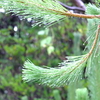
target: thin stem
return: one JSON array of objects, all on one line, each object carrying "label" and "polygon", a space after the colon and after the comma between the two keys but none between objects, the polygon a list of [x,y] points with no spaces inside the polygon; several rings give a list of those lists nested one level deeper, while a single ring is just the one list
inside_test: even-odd
[{"label": "thin stem", "polygon": [[71,72],[74,70],[81,64],[88,60],[89,56],[90,57],[94,50],[97,43],[98,37],[99,37],[100,29],[100,25],[98,25],[95,38],[92,46],[89,52],[85,58],[84,56],[84,59],[74,68]]},{"label": "thin stem", "polygon": [[69,16],[82,18],[91,19],[96,18],[100,18],[100,15],[86,15],[84,14],[72,13],[67,12],[65,13],[60,14],[63,15]]},{"label": "thin stem", "polygon": [[[83,63],[87,61],[93,52],[97,43],[98,38],[100,31],[100,25],[98,25],[95,38],[92,46],[88,54],[86,54],[86,55],[83,59],[83,60],[79,62],[77,66],[72,69],[69,73],[71,73],[78,67]],[[66,69],[62,74],[66,73],[67,71]],[[58,76],[57,74],[56,76]]]},{"label": "thin stem", "polygon": [[91,48],[90,52],[88,53],[89,57],[92,53],[95,47],[99,36],[100,30],[100,26],[99,24],[96,32],[96,34],[95,39]]}]

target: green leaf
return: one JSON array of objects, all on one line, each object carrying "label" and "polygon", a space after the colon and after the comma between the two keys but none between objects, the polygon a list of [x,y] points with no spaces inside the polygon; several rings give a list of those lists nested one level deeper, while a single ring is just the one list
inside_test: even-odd
[{"label": "green leaf", "polygon": [[42,40],[40,44],[42,46],[40,47],[45,47],[51,44],[52,40],[52,37],[48,36],[48,37]]},{"label": "green leaf", "polygon": [[59,90],[54,90],[53,93],[55,100],[61,100],[61,96],[60,95]]},{"label": "green leaf", "polygon": [[23,96],[22,98],[21,96],[21,100],[28,100],[28,97],[27,96]]},{"label": "green leaf", "polygon": [[54,47],[53,46],[49,46],[47,49],[49,55],[52,55],[50,54],[54,52]]},{"label": "green leaf", "polygon": [[76,92],[76,100],[89,100],[88,92],[87,88],[80,88],[82,89],[77,89]]}]

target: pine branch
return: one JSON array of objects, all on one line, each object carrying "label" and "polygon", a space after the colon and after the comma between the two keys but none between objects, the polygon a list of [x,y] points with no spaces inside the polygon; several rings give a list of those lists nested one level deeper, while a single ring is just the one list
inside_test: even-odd
[{"label": "pine branch", "polygon": [[[93,100],[100,100],[100,88],[99,90],[100,84],[100,30],[98,30],[98,34],[99,32],[98,37],[98,38],[94,51],[93,50],[92,55],[89,60],[87,64],[87,70],[88,84],[89,84],[88,86],[90,93],[90,99]],[[97,26],[100,27],[100,19],[96,19],[92,20],[94,19],[89,19],[88,22],[88,29],[89,31],[87,32],[87,36],[90,36],[89,30],[90,31],[89,29],[93,29],[91,30],[94,34]],[[90,9],[86,12],[90,14],[96,14],[94,15],[99,14],[100,14],[100,9],[96,8],[97,7],[92,8],[90,4],[91,9]],[[93,38],[93,35],[90,41],[88,41],[90,45],[88,45],[88,47],[89,49],[92,44]]]},{"label": "pine branch", "polygon": [[100,18],[100,15],[87,15],[83,14],[73,13],[69,11],[61,5],[59,4],[57,0],[23,0],[25,1],[21,0],[1,0],[0,2],[0,6],[9,12],[12,12],[23,17],[24,18],[31,18],[35,20],[36,22],[33,24],[34,26],[39,25],[45,25],[47,26],[55,22],[58,22],[60,19],[64,19],[66,16],[70,16],[84,18],[91,18],[89,19],[96,18]]},{"label": "pine branch", "polygon": [[80,67],[78,67],[80,62],[82,62],[82,59],[83,59],[85,55],[84,54],[82,58],[78,57],[80,56],[73,57],[70,57],[68,61],[65,61],[59,65],[63,67],[59,67],[58,69],[56,68],[48,68],[50,67],[44,68],[40,67],[35,65],[32,63],[28,61],[26,61],[24,65],[23,72],[22,71],[23,75],[23,80],[27,81],[28,82],[34,82],[40,84],[46,85],[54,87],[57,87],[65,85],[71,81],[71,79],[74,83],[74,79],[75,80],[79,79],[77,78],[83,75],[81,75],[84,67],[83,64],[80,64]]},{"label": "pine branch", "polygon": [[9,11],[21,16],[24,18],[31,18],[35,20],[37,22],[33,24],[35,25],[33,26],[38,25],[48,25],[56,21],[60,21],[58,20],[62,19],[66,17],[64,15],[60,15],[60,13],[68,12],[68,10],[66,9],[55,0],[23,0],[25,1],[21,0],[2,0],[4,1],[0,1],[0,5],[6,10],[9,12]]},{"label": "pine branch", "polygon": [[[90,50],[87,54],[78,56],[68,57],[67,58],[68,60],[61,63],[59,68],[58,69],[54,68],[42,68],[35,65],[30,62],[29,61],[25,62],[23,72],[23,80],[24,80],[28,82],[30,81],[35,82],[39,84],[50,85],[48,86],[57,87],[62,86],[75,81],[82,78],[82,74],[85,66],[85,64],[88,60],[89,62],[91,58],[92,55],[93,57],[93,51],[94,53],[96,46],[97,48],[98,39],[100,31],[100,26],[99,24],[96,30],[96,33],[94,29],[92,36],[94,36],[88,40],[90,42],[88,43],[89,47],[91,46]],[[94,6],[90,5],[88,7],[88,11],[91,12],[91,9],[97,9]],[[91,33],[88,32],[89,36],[90,36]],[[92,22],[91,25],[94,25]],[[96,19],[94,20],[98,20],[100,19]],[[87,72],[89,72],[88,70]]]},{"label": "pine branch", "polygon": [[[32,63],[28,61],[25,62],[23,70],[23,80],[28,81],[26,82],[32,81],[30,82],[35,82],[39,84],[50,85],[48,86],[57,87],[62,86],[74,81],[82,78],[82,74],[84,70],[85,64],[93,54],[94,51],[97,46],[99,33],[100,31],[100,26],[99,24],[96,33],[93,33],[94,37],[93,37],[92,45],[91,42],[88,43],[89,47],[91,47],[89,53],[88,53],[84,55],[69,57],[66,58],[69,60],[62,62],[59,66],[59,68],[42,68],[38,66],[37,66]],[[37,20],[37,21],[36,25],[40,25],[42,24],[46,25],[50,23],[52,23],[66,17],[67,16],[71,16],[85,18],[91,18],[89,19],[95,18],[99,18],[100,16],[99,14],[98,16],[98,12],[100,12],[100,9],[98,9],[94,6],[90,5],[88,9],[90,10],[90,13],[88,13],[89,15],[80,14],[72,13],[67,10],[62,6],[55,0],[24,0],[26,1],[20,0],[1,0],[0,2],[0,6],[1,6],[7,10],[7,11],[14,12],[15,14],[23,16],[23,18],[32,18]],[[98,11],[93,13],[95,15],[92,15],[91,16],[91,10],[92,12],[96,10]],[[92,39],[90,40],[91,41]]]},{"label": "pine branch", "polygon": [[61,63],[60,66],[62,66],[57,69],[55,68],[42,68],[38,66],[37,66],[32,63],[28,61],[25,62],[23,72],[23,80],[27,81],[28,82],[32,81],[33,82],[37,82],[35,83],[47,85],[54,87],[57,87],[65,85],[71,82],[73,82],[80,78],[80,79],[82,78],[82,74],[85,66],[86,61],[91,57],[92,53],[94,50],[97,43],[98,38],[100,31],[100,25],[98,25],[98,26],[94,40],[91,48],[89,52],[90,53],[85,54],[87,55],[75,56],[71,57],[67,57],[68,60]]},{"label": "pine branch", "polygon": [[[96,32],[95,34],[95,32],[92,34],[96,36],[94,37],[93,38],[92,42],[87,45],[91,45],[91,49],[90,50],[87,54],[78,56],[68,57],[67,58],[68,60],[61,63],[59,68],[58,69],[56,68],[42,68],[31,63],[32,62],[27,61],[25,62],[23,72],[23,80],[27,81],[28,82],[35,82],[39,84],[50,85],[48,86],[57,87],[61,86],[71,83],[69,82],[73,82],[77,80],[82,78],[82,74],[85,66],[85,64],[89,59],[92,56],[98,42],[98,39],[100,31],[100,26],[99,24]],[[94,9],[98,9],[94,6],[90,5],[88,6],[88,10],[90,13],[92,8],[92,10]]]}]

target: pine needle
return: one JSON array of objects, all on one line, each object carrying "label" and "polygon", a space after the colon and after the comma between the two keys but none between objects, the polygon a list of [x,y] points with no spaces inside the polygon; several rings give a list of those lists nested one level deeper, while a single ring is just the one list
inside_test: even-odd
[{"label": "pine needle", "polygon": [[33,25],[33,26],[40,25],[46,25],[46,26],[58,21],[61,19],[65,18],[65,16],[60,14],[62,13],[60,12],[65,12],[63,13],[67,12],[67,10],[55,0],[3,0],[3,1],[1,0],[0,3],[0,4],[2,7],[3,8],[8,11],[11,12],[12,12],[23,17],[24,18],[31,18],[36,21],[35,22]]}]

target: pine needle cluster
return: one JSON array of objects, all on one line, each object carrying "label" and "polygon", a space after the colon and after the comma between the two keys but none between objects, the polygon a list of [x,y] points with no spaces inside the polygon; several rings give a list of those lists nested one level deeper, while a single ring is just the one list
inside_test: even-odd
[{"label": "pine needle cluster", "polygon": [[[35,65],[28,61],[25,62],[23,72],[23,79],[29,82],[30,81],[37,82],[39,84],[50,85],[48,86],[57,87],[61,86],[71,83],[69,82],[74,82],[80,80],[78,79],[82,79],[83,72],[85,67],[86,67],[87,72],[86,70],[86,75],[91,72],[90,68],[91,70],[90,64],[91,66],[91,61],[90,61],[93,56],[94,58],[94,52],[98,51],[97,50],[96,48],[97,48],[99,41],[100,26],[98,20],[100,19],[96,18],[98,19],[90,19],[89,25],[91,22],[93,27],[95,23],[96,24],[94,30],[95,31],[90,32],[90,28],[89,28],[89,32],[88,30],[87,34],[88,39],[89,37],[88,41],[89,41],[87,46],[89,50],[90,51],[86,54],[78,56],[67,57],[67,60],[62,62],[60,65],[60,67],[56,68],[43,68]],[[90,14],[91,8],[96,11],[97,10],[98,12],[97,8],[91,5],[88,5],[87,12],[88,13]],[[86,66],[86,62],[87,62],[87,66]],[[92,25],[88,26],[90,27]],[[98,14],[97,12],[96,14]]]},{"label": "pine needle cluster", "polygon": [[22,18],[31,18],[35,21],[33,25],[34,26],[39,25],[43,25],[47,26],[51,24],[52,24],[57,21],[59,22],[59,20],[65,18],[65,16],[60,14],[67,12],[68,12],[67,9],[66,9],[55,0],[2,0],[4,1],[0,1],[0,4],[5,10],[6,8],[7,12],[13,12],[18,15],[22,16]]},{"label": "pine needle cluster", "polygon": [[[99,37],[100,29],[99,20],[91,19],[87,21],[90,23],[88,24],[92,24],[88,26],[88,27],[90,31],[91,26],[95,25],[95,28],[93,32],[87,32],[88,43],[87,47],[89,52],[88,52],[85,54],[84,55],[67,57],[67,60],[66,60],[61,63],[60,64],[58,68],[51,68],[47,67],[47,68],[40,67],[35,65],[29,61],[26,61],[23,68],[22,73],[23,80],[27,81],[28,82],[35,82],[39,84],[50,85],[48,86],[57,87],[61,86],[71,83],[69,82],[74,82],[82,78],[83,73],[85,66],[87,70],[86,74],[91,72],[92,67],[91,66],[92,61],[92,57],[94,58],[95,55],[98,50],[99,41]],[[24,18],[31,18],[35,20],[37,22],[33,24],[36,25],[40,25],[44,24],[45,25],[49,25],[54,22],[57,21],[59,22],[59,20],[64,18],[68,15],[69,16],[74,15],[72,16],[77,16],[85,18],[96,18],[100,17],[99,15],[100,9],[93,5],[88,5],[87,10],[87,14],[90,14],[87,16],[88,15],[84,15],[74,14],[67,10],[63,7],[55,0],[1,0],[0,2],[0,6],[5,9],[6,9],[6,11],[15,13],[16,14],[23,17]],[[93,12],[95,13],[90,13]],[[86,66],[87,64],[87,68]],[[91,16],[92,15],[94,16]]]},{"label": "pine needle cluster", "polygon": [[70,83],[70,82],[74,82],[80,80],[78,79],[82,79],[83,72],[84,70],[85,65],[86,67],[86,61],[87,63],[89,59],[90,61],[91,56],[94,56],[92,55],[94,51],[95,52],[96,45],[98,44],[98,39],[100,31],[100,26],[98,26],[97,31],[93,34],[95,34],[94,40],[92,44],[92,46],[90,50],[87,54],[78,56],[67,57],[68,60],[65,61],[61,63],[59,68],[43,68],[39,67],[28,61],[25,62],[23,72],[23,79],[27,81],[27,82],[31,81],[36,82],[40,84],[48,85],[54,87],[58,87],[63,86]]}]

